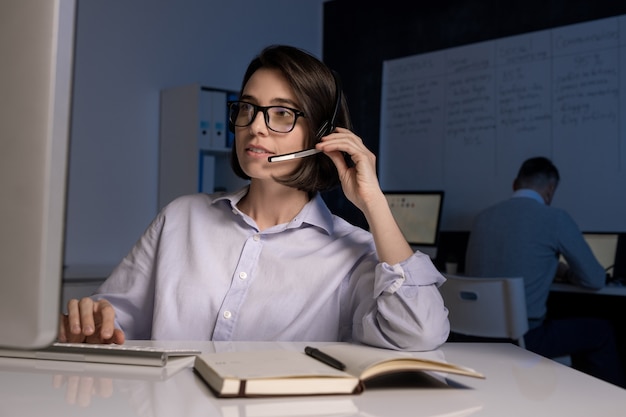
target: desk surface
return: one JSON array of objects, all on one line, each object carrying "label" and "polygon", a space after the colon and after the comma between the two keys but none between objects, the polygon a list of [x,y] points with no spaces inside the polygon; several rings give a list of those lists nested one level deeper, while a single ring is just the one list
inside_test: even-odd
[{"label": "desk surface", "polygon": [[[192,370],[193,358],[186,358],[163,369],[155,368],[0,358],[0,415],[49,417],[82,415],[127,417],[216,416],[226,417],[333,416],[389,417],[452,416],[500,417],[505,416],[592,416],[596,417],[623,416],[626,409],[626,391],[509,344],[449,343],[440,348],[448,361],[472,367],[487,375],[485,380],[455,376],[453,387],[397,387],[371,388],[360,395],[250,399],[217,399]],[[301,350],[304,343],[278,343],[178,342],[174,346],[197,348],[207,352],[216,351],[276,348]]]},{"label": "desk surface", "polygon": [[601,289],[597,290],[588,289],[570,284],[566,283],[553,283],[550,288],[550,291],[559,292],[580,293],[600,295],[626,296],[626,286],[622,285],[612,284],[607,285]]}]

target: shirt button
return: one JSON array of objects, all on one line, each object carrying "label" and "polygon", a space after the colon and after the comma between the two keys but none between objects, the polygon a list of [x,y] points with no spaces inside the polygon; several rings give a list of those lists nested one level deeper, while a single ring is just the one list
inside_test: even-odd
[{"label": "shirt button", "polygon": [[228,319],[232,317],[232,313],[230,311],[226,310],[225,312],[224,310],[223,317],[226,319]]},{"label": "shirt button", "polygon": [[261,238],[260,235],[256,234],[253,236],[253,240],[257,242],[260,241]]},{"label": "shirt button", "polygon": [[239,278],[243,280],[247,279],[247,277],[248,277],[246,272],[240,272],[239,274]]}]

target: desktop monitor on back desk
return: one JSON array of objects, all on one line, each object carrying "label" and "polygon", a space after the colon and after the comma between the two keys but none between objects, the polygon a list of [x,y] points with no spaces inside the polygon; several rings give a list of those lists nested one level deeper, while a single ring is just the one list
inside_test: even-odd
[{"label": "desktop monitor on back desk", "polygon": [[428,255],[433,259],[436,257],[444,193],[443,191],[385,191],[384,193],[396,221],[405,238],[412,247]]},{"label": "desktop monitor on back desk", "polygon": [[75,7],[76,0],[51,0],[34,2],[19,0],[1,0],[0,11],[3,22],[0,26],[0,55],[3,59],[0,71],[0,139],[2,146],[0,153],[0,193],[2,200],[0,207],[0,346],[19,349],[38,348],[49,344],[56,338],[61,294],[66,187],[67,157],[68,151],[74,47]]},{"label": "desktop monitor on back desk", "polygon": [[616,277],[615,272],[615,265],[618,254],[617,250],[618,246],[619,234],[615,233],[593,232],[584,232],[583,236],[585,240],[590,247],[594,255],[610,277],[612,278]]},{"label": "desktop monitor on back desk", "polygon": [[626,233],[618,233],[618,240],[615,257],[612,278],[619,280],[626,286]]}]

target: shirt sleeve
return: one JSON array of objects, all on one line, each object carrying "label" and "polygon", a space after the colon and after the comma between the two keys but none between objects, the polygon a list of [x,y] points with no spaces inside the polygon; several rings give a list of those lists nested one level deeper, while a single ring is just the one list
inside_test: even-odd
[{"label": "shirt sleeve", "polygon": [[[446,341],[450,330],[447,311],[438,288],[446,280],[436,269],[427,255],[417,252],[407,260],[395,265],[380,263],[375,268],[373,283],[369,295],[371,302],[361,299],[362,305],[356,308],[354,320],[353,337],[359,342],[378,347],[400,350],[419,351],[436,349]],[[360,277],[359,282],[366,283],[365,277]],[[359,291],[365,292],[362,284]]]},{"label": "shirt sleeve", "polygon": [[127,339],[145,340],[151,338],[152,328],[152,319],[154,307],[154,277],[155,257],[163,221],[162,215],[158,215],[153,221],[128,254],[113,271],[92,297],[94,299],[105,299],[111,303],[115,309],[116,315],[116,326],[123,330]]},{"label": "shirt sleeve", "polygon": [[560,246],[559,251],[563,256],[567,262],[569,269],[566,275],[566,279],[573,284],[593,289],[599,289],[604,287],[606,279],[606,272],[595,257],[575,222],[567,213],[563,212],[559,220],[559,242]]}]

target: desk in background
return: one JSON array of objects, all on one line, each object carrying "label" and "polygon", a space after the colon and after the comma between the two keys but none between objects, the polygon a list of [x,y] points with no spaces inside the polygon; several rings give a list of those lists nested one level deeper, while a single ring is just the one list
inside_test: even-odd
[{"label": "desk in background", "polygon": [[[445,416],[507,417],[526,416],[541,417],[545,416],[616,417],[625,415],[626,391],[510,344],[448,343],[441,349],[448,361],[477,369],[487,376],[487,380],[459,377],[452,378],[454,387],[438,388],[400,386],[368,389],[362,395],[240,399],[217,399],[192,370],[193,358],[185,358],[165,369],[141,367],[0,358],[0,408],[2,415],[55,417],[87,414],[93,417],[166,417],[177,416],[192,417],[331,416],[406,417]],[[305,343],[237,342],[167,342],[178,347],[192,347],[206,352],[230,350],[268,349],[303,349]],[[103,396],[96,395],[101,388]]]},{"label": "desk in background", "polygon": [[626,296],[626,286],[622,285],[612,284],[607,285],[599,290],[593,290],[580,287],[571,284],[563,283],[553,283],[550,289],[551,293],[572,293],[576,294],[597,295],[602,295],[619,296],[623,297]]},{"label": "desk in background", "polygon": [[[550,292],[547,303],[548,316],[552,318],[575,317],[579,316],[603,318],[612,323],[623,369],[626,375],[626,286],[614,284],[610,284],[598,290],[591,290],[564,283],[553,283]],[[626,405],[623,413],[626,415]]]}]

